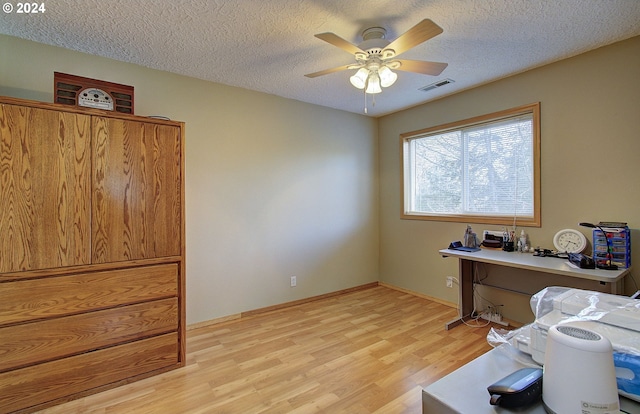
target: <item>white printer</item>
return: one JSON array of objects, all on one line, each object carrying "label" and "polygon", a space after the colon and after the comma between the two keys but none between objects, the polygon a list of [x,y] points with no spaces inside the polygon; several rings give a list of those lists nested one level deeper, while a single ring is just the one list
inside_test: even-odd
[{"label": "white printer", "polygon": [[544,364],[547,335],[550,327],[559,324],[569,323],[599,333],[610,341],[614,350],[614,362],[619,390],[621,394],[640,402],[640,300],[606,293],[559,287],[549,287],[535,294],[531,300],[531,307],[536,317],[535,322],[515,332],[508,340],[516,348],[528,354],[540,365]]}]

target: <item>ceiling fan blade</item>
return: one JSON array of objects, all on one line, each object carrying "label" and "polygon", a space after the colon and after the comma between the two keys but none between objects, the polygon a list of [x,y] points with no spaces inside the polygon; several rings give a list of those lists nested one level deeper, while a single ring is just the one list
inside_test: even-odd
[{"label": "ceiling fan blade", "polygon": [[320,76],[336,72],[349,69],[352,69],[354,65],[352,64],[348,64],[350,65],[346,65],[329,69],[324,70],[304,75],[305,76],[310,78],[314,78]]},{"label": "ceiling fan blade", "polygon": [[401,65],[394,69],[403,71],[412,72],[435,76],[439,75],[448,65],[447,63],[410,60],[403,59],[393,60],[401,63]]},{"label": "ceiling fan blade", "polygon": [[352,54],[361,53],[366,53],[356,46],[333,33],[321,33],[314,36],[329,43],[340,48],[345,51]]},{"label": "ceiling fan blade", "polygon": [[443,29],[429,19],[424,19],[419,23],[390,43],[385,49],[393,49],[396,56],[401,54],[423,42],[436,36],[443,32]]}]

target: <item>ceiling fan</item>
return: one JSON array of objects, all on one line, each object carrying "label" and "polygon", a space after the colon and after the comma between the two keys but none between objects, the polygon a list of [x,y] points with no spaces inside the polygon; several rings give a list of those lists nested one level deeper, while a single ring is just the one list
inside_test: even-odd
[{"label": "ceiling fan", "polygon": [[429,19],[424,19],[419,23],[393,41],[385,40],[386,30],[381,27],[371,27],[362,32],[363,42],[356,46],[333,33],[321,33],[314,36],[342,49],[347,52],[353,54],[357,63],[324,70],[304,75],[307,77],[312,78],[340,71],[357,69],[356,73],[350,78],[351,83],[359,89],[363,89],[365,93],[374,94],[382,92],[382,88],[390,86],[396,81],[397,75],[391,69],[437,76],[447,67],[447,63],[400,59],[396,57],[421,43],[442,33],[443,29]]}]

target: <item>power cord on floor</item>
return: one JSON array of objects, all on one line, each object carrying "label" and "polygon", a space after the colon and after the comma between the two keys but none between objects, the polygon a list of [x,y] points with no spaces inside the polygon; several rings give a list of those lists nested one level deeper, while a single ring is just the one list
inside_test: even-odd
[{"label": "power cord on floor", "polygon": [[[497,309],[504,305],[497,305],[481,295],[477,290],[476,285],[483,285],[482,282],[488,276],[484,268],[480,269],[479,264],[474,262],[475,269],[474,270],[475,279],[472,284],[472,292],[474,307],[473,311],[468,315],[462,315],[460,293],[458,295],[458,304],[457,302],[458,315],[461,322],[467,326],[477,328],[485,327],[493,323],[497,323],[502,325],[506,325],[506,323],[502,321],[502,313]],[[488,304],[482,311],[478,312],[474,304],[481,301]],[[459,279],[452,277],[452,281],[459,285]],[[484,277],[480,276],[481,270],[484,270]],[[472,323],[467,322],[467,318],[474,322]]]},{"label": "power cord on floor", "polygon": [[[479,314],[474,309],[471,314],[467,315],[462,315],[462,310],[460,304],[460,290],[459,288],[457,308],[459,320],[465,325],[471,327],[475,328],[479,328],[489,326],[490,322],[486,320],[481,318]],[[459,285],[459,280],[453,276],[452,280],[454,283]],[[476,323],[470,323],[465,319],[470,318],[470,320]],[[478,323],[481,319],[483,323]]]}]

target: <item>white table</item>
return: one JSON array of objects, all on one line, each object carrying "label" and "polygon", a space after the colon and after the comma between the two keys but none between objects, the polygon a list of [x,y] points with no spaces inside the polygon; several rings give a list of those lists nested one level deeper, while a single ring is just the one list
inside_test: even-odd
[{"label": "white table", "polygon": [[[532,360],[524,354],[512,349],[505,349],[510,345],[503,345],[488,352],[425,388],[422,393],[422,414],[485,414],[508,413],[547,414],[541,402],[534,404],[518,411],[489,405],[490,396],[487,390],[488,386],[521,368],[529,366],[535,366]],[[620,401],[622,412],[627,413],[640,414],[640,404],[624,397],[620,397]],[[514,353],[518,353],[518,360],[513,358]],[[529,360],[532,365],[525,365]]]},{"label": "white table", "polygon": [[[631,268],[615,270],[581,269],[572,265],[568,260],[550,257],[539,257],[529,253],[507,252],[496,249],[484,249],[474,252],[469,252],[447,249],[443,249],[438,252],[444,257],[457,257],[459,261],[459,281],[461,316],[468,317],[473,310],[473,285],[477,278],[477,263],[481,263],[520,270],[519,272],[511,272],[507,275],[498,273],[493,281],[489,281],[483,284],[527,294],[533,294],[548,286],[555,285],[601,291],[615,294],[619,292],[619,282],[630,272]],[[463,322],[460,318],[446,324],[447,330]],[[525,277],[519,277],[520,271],[524,271]],[[527,277],[527,272],[536,272]]]}]

